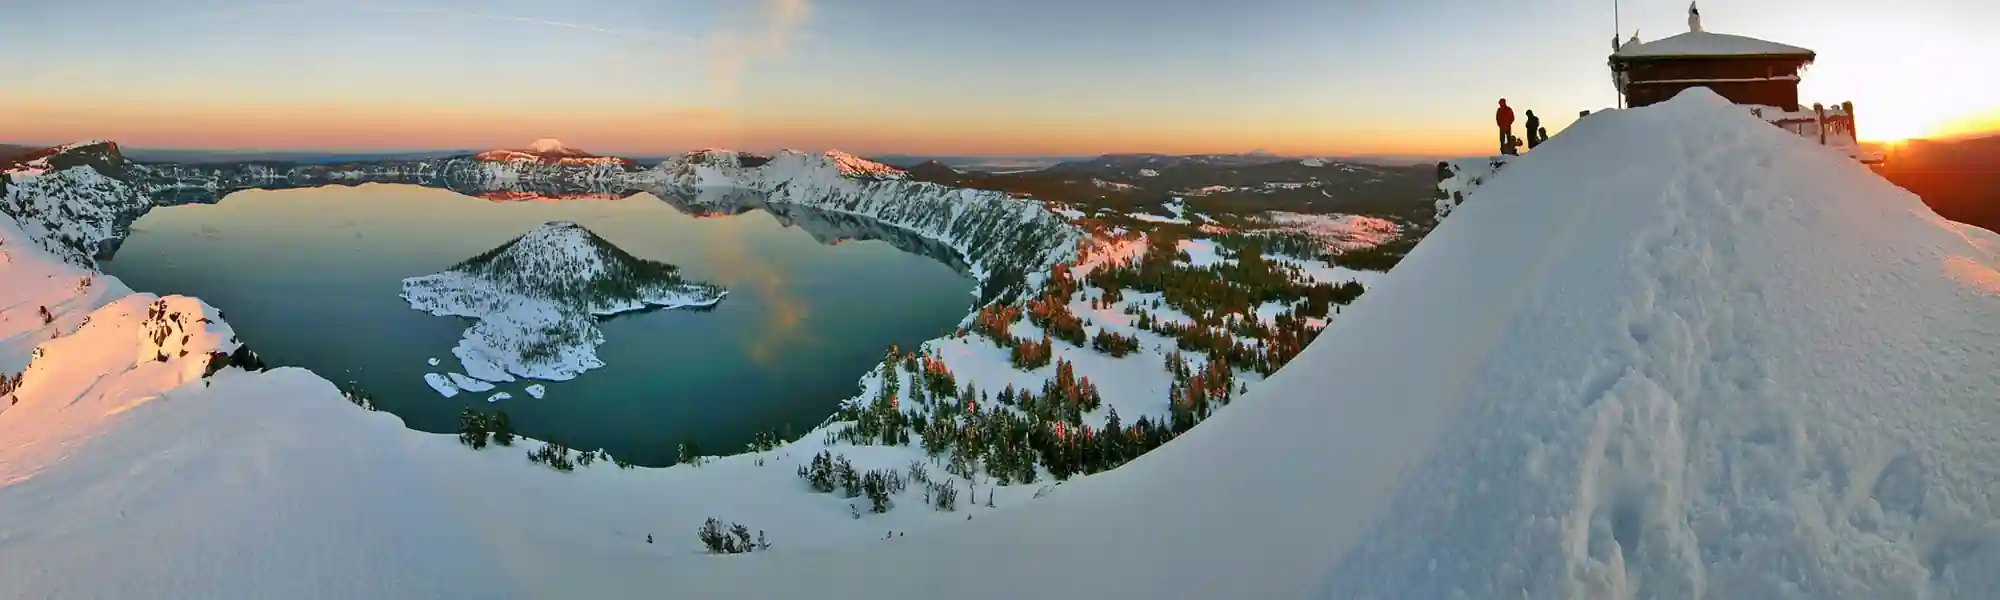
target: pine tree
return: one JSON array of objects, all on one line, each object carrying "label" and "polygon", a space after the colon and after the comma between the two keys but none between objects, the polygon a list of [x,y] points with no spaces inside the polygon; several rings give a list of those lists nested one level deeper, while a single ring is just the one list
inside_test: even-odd
[{"label": "pine tree", "polygon": [[462,444],[470,446],[476,450],[486,447],[488,436],[486,420],[480,413],[470,408],[465,408],[460,417],[459,438]]},{"label": "pine tree", "polygon": [[696,442],[690,440],[679,445],[678,450],[678,462],[686,464],[696,464],[702,455]]},{"label": "pine tree", "polygon": [[511,446],[515,436],[508,415],[503,411],[497,411],[492,421],[493,433],[493,442],[500,446]]},{"label": "pine tree", "polygon": [[699,538],[711,554],[720,554],[725,552],[728,540],[720,522],[713,518],[708,518],[698,532]]},{"label": "pine tree", "polygon": [[749,552],[754,548],[751,536],[748,528],[740,524],[731,523],[730,533],[734,538],[728,545],[731,553],[745,553]]}]

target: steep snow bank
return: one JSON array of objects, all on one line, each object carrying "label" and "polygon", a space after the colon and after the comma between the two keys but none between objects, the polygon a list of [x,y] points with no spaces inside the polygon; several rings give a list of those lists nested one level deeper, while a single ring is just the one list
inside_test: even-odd
[{"label": "steep snow bank", "polygon": [[[1491,355],[1457,374],[1473,383],[1457,396],[1458,423],[1403,484],[1367,540],[1333,574],[1335,596],[1724,597],[1986,597],[2000,580],[2000,439],[1990,434],[2000,423],[2000,291],[1960,274],[1993,271],[2000,257],[1854,162],[1743,115],[1711,92],[1695,89],[1664,105],[1585,120],[1492,179],[1410,258],[1452,258],[1519,276],[1493,282],[1513,306],[1485,326],[1496,334]],[[1414,278],[1394,278],[1365,300],[1386,301]]]}]

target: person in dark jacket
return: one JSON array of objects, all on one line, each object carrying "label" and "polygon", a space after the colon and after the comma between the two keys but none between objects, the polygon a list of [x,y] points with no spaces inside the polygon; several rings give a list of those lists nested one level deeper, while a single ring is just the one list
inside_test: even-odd
[{"label": "person in dark jacket", "polygon": [[1511,130],[1514,122],[1514,112],[1507,104],[1506,100],[1502,98],[1496,111],[1496,121],[1500,134],[1501,153],[1507,155],[1516,154],[1513,150],[1514,146]]},{"label": "person in dark jacket", "polygon": [[1525,127],[1527,135],[1527,146],[1531,150],[1538,146],[1542,140],[1538,132],[1541,130],[1540,120],[1531,109],[1524,112],[1526,116]]}]

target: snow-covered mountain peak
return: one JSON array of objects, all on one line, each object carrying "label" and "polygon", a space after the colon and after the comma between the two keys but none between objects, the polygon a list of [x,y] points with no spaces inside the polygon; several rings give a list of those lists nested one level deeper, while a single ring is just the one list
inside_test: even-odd
[{"label": "snow-covered mountain peak", "polygon": [[617,249],[579,224],[569,221],[551,221],[535,227],[514,240],[485,255],[468,260],[459,266],[512,271],[523,277],[538,278],[573,277],[578,278],[594,277],[604,272],[609,252]]},{"label": "snow-covered mountain peak", "polygon": [[581,153],[568,147],[559,140],[554,138],[540,138],[531,143],[529,149],[537,153],[548,154],[570,154]]}]

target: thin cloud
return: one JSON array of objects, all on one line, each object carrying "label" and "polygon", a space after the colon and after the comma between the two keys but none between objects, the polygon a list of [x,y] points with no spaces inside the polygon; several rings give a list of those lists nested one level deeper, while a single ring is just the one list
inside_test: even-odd
[{"label": "thin cloud", "polygon": [[710,38],[710,45],[713,50],[711,83],[720,93],[729,94],[738,90],[744,72],[758,60],[781,53],[790,46],[798,30],[810,18],[812,7],[810,0],[762,0],[757,21],[753,26],[741,29],[729,28],[715,32]]}]

